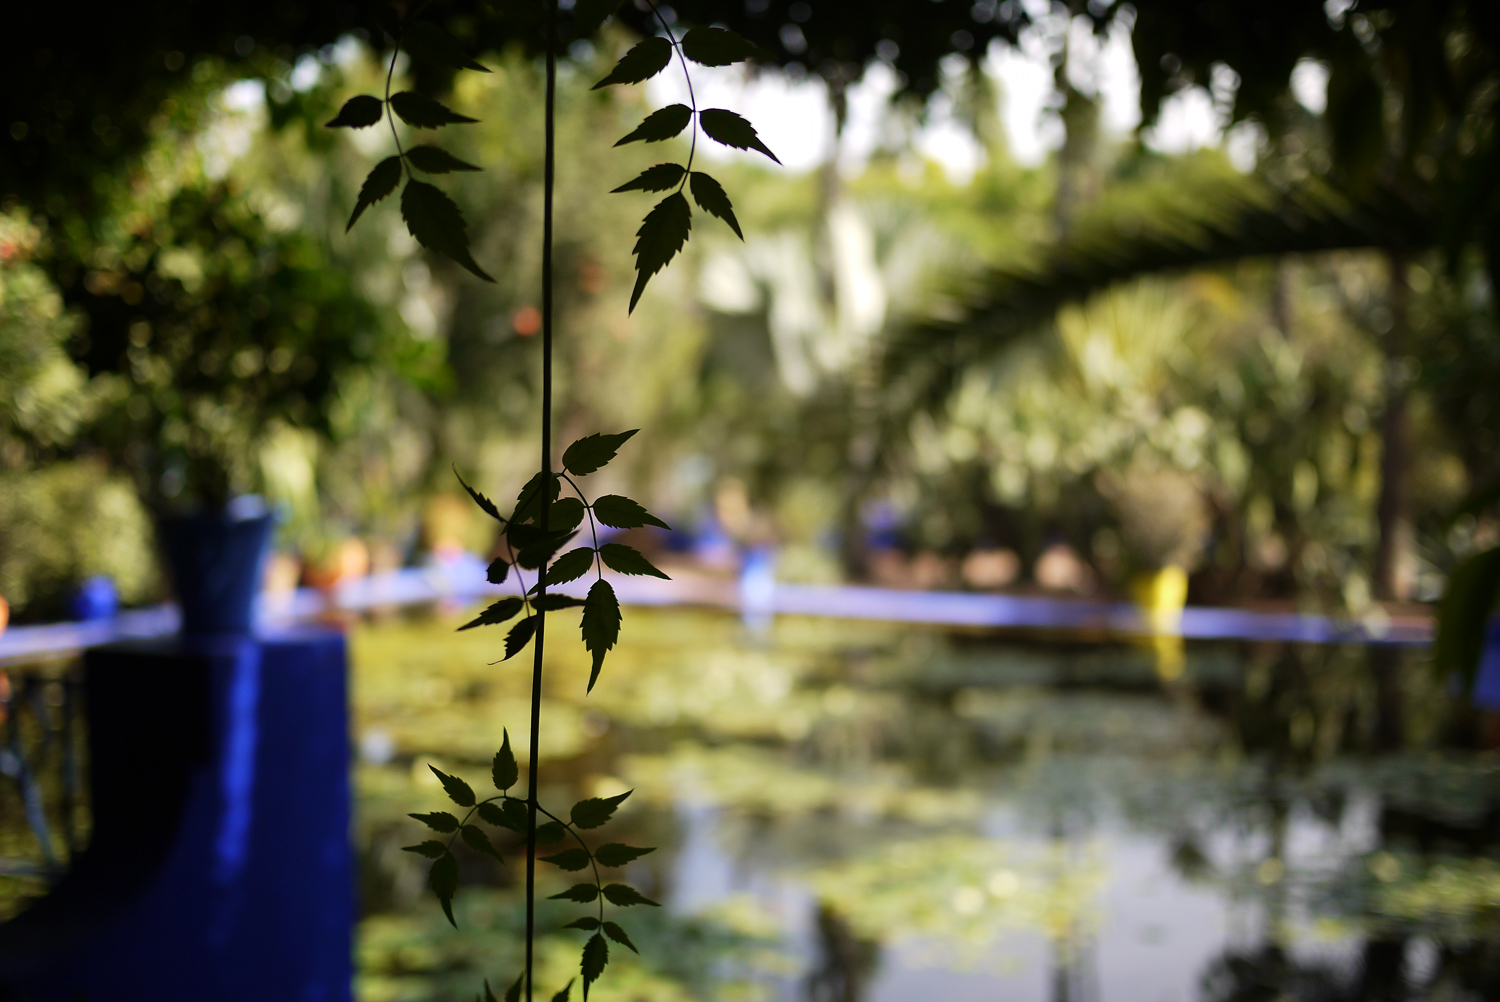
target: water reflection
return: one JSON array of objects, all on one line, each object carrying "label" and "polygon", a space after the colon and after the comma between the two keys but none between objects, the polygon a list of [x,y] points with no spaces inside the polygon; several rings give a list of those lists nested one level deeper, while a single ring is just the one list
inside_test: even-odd
[{"label": "water reflection", "polygon": [[[1180,678],[1162,683],[1151,648],[782,619],[753,639],[727,615],[636,611],[609,676],[585,708],[579,694],[588,666],[564,648],[550,665],[547,797],[635,788],[621,836],[663,846],[630,876],[671,906],[636,938],[643,953],[599,984],[599,999],[744,997],[793,1002],[889,1002],[930,997],[1051,1002],[1302,999],[1500,998],[1500,761],[1457,742],[1465,720],[1416,655],[1396,649],[1188,644]],[[368,626],[356,639],[360,727],[383,735],[385,762],[362,768],[362,835],[368,850],[363,996],[371,1000],[460,997],[477,971],[497,975],[508,950],[445,941],[399,847],[413,836],[397,818],[441,796],[420,778],[429,759],[481,780],[492,735],[525,716],[525,678],[486,668],[482,644],[427,621]],[[507,871],[473,859],[469,875],[493,889],[470,897],[476,923],[489,930],[512,926],[516,900]],[[577,945],[556,942],[559,966]]]}]

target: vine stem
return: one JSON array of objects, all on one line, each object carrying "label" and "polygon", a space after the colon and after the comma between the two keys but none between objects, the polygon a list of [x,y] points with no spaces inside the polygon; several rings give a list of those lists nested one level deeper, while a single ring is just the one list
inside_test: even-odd
[{"label": "vine stem", "polygon": [[391,133],[398,152],[399,161],[405,174],[410,179],[411,171],[406,159],[395,124],[395,115],[390,106],[391,89],[395,63],[401,50],[401,37],[397,36],[393,50],[385,82],[384,93],[384,111],[388,119]]},{"label": "vine stem", "polygon": [[[551,487],[553,348],[553,213],[555,162],[556,30],[558,0],[547,0],[546,31],[546,82],[544,116],[544,191],[542,269],[542,426],[540,463],[541,489],[539,528],[545,537],[552,497]],[[546,613],[538,607],[532,679],[528,774],[528,816],[525,919],[525,998],[533,1002],[535,919],[535,885],[540,719]],[[546,560],[538,571],[537,604],[546,597]]]},{"label": "vine stem", "polygon": [[687,87],[692,116],[693,129],[688,160],[678,192],[682,191],[690,177],[696,149],[696,142],[699,130],[698,119],[698,111],[688,62],[674,33],[652,0],[646,0],[647,5],[656,19],[661,25],[682,67]]}]

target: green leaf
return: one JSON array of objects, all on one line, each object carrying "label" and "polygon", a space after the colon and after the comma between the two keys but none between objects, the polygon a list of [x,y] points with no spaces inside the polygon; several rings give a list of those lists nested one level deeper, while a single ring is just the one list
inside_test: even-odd
[{"label": "green leaf", "polygon": [[637,233],[637,240],[633,250],[636,257],[637,280],[632,293],[629,310],[633,311],[649,279],[668,264],[687,241],[691,225],[691,213],[687,200],[678,192],[670,195],[655,206],[646,217]]},{"label": "green leaf", "polygon": [[717,181],[705,173],[695,171],[691,174],[689,186],[695,201],[705,211],[725,221],[742,241],[743,234],[732,209],[732,205],[725,191]]},{"label": "green leaf", "polygon": [[506,791],[518,781],[519,774],[518,766],[510,745],[507,728],[502,730],[503,735],[502,746],[493,757],[492,766],[492,781],[495,788],[502,792]]},{"label": "green leaf", "polygon": [[487,566],[486,579],[491,584],[501,584],[506,580],[511,565],[502,558],[497,557]]},{"label": "green leaf", "polygon": [[589,475],[606,465],[616,456],[620,447],[640,430],[633,429],[619,434],[593,434],[577,440],[566,449],[563,455],[563,465],[569,472],[580,477]]},{"label": "green leaf", "polygon": [[546,564],[557,550],[564,546],[576,536],[576,532],[565,531],[561,533],[549,533],[524,547],[517,555],[516,560],[518,564],[529,569],[537,569]]},{"label": "green leaf", "polygon": [[550,532],[566,532],[575,528],[581,523],[586,509],[582,501],[575,497],[566,497],[553,502],[548,514],[548,526]]},{"label": "green leaf", "polygon": [[500,853],[495,849],[488,836],[484,831],[476,826],[465,824],[460,830],[460,835],[464,842],[477,851],[487,854],[503,863],[504,861]]},{"label": "green leaf", "polygon": [[705,133],[717,142],[730,147],[745,150],[755,150],[762,153],[780,165],[779,159],[761,142],[752,124],[734,112],[723,109],[707,109],[699,112],[699,122]]},{"label": "green leaf", "polygon": [[458,159],[439,147],[428,145],[417,145],[407,150],[406,155],[411,165],[417,169],[434,174],[444,174],[457,171],[462,172],[480,171],[482,168]]},{"label": "green leaf", "polygon": [[427,21],[413,20],[406,23],[401,39],[403,44],[414,60],[439,66],[490,72],[487,68],[470,58],[457,40],[439,26]]},{"label": "green leaf", "polygon": [[521,996],[524,979],[524,971],[506,992],[504,1002],[519,1002]]},{"label": "green leaf", "polygon": [[626,946],[634,952],[638,954],[639,952],[623,929],[617,924],[611,921],[605,921],[602,925],[604,933],[611,939],[621,944]]},{"label": "green leaf", "polygon": [[458,888],[459,880],[459,871],[456,859],[448,852],[434,861],[429,873],[429,884],[441,903],[444,912],[450,923],[456,928],[456,924],[451,907],[452,899]]},{"label": "green leaf", "polygon": [[608,961],[608,946],[604,937],[596,932],[586,943],[582,954],[581,969],[586,988],[600,977]]},{"label": "green leaf", "polygon": [[427,840],[417,845],[403,847],[403,851],[412,852],[430,858],[437,858],[447,853],[447,848],[443,842],[436,840]]},{"label": "green leaf", "polygon": [[648,168],[633,180],[611,191],[617,193],[635,190],[656,192],[668,190],[677,186],[685,173],[685,168],[678,164],[664,163]]},{"label": "green leaf", "polygon": [[379,162],[367,176],[361,187],[356,204],[346,228],[346,234],[368,207],[385,198],[394,190],[402,175],[399,157],[389,157]]},{"label": "green leaf", "polygon": [[630,49],[619,61],[610,73],[593,86],[595,90],[608,85],[638,83],[656,75],[670,63],[673,50],[672,43],[665,38],[656,36],[645,39]]},{"label": "green leaf", "polygon": [[434,812],[427,814],[418,814],[414,813],[407,815],[423,823],[433,830],[443,833],[451,833],[459,829],[459,820],[449,812]]},{"label": "green leaf", "polygon": [[588,852],[579,848],[574,848],[546,857],[540,857],[543,861],[553,864],[567,871],[575,871],[582,870],[590,865],[591,858]]},{"label": "green leaf", "polygon": [[535,632],[537,620],[535,616],[529,616],[513,627],[507,635],[505,643],[505,653],[502,660],[508,660],[524,649],[531,639]]},{"label": "green leaf", "polygon": [[546,574],[547,585],[559,584],[574,580],[586,574],[593,565],[595,551],[590,547],[585,546],[570,551],[557,559],[549,568]]},{"label": "green leaf", "polygon": [[568,1002],[570,995],[572,985],[576,979],[570,979],[566,986],[552,997],[551,1002]]},{"label": "green leaf", "polygon": [[492,278],[479,267],[470,254],[465,224],[458,208],[447,195],[432,185],[410,179],[403,190],[401,201],[402,215],[412,236],[426,248],[450,258],[481,279],[493,282]]},{"label": "green leaf", "polygon": [[602,889],[602,893],[609,902],[618,906],[625,907],[636,905],[644,905],[659,907],[658,903],[643,896],[630,886],[620,883],[608,884]]},{"label": "green leaf", "polygon": [[667,524],[651,515],[636,502],[626,497],[615,495],[605,495],[595,501],[593,507],[596,518],[604,524],[616,528],[632,528],[650,525],[666,529],[671,529]]},{"label": "green leaf", "polygon": [[564,891],[550,896],[551,899],[570,900],[585,903],[595,900],[599,895],[599,888],[593,883],[579,883]]},{"label": "green leaf", "polygon": [[768,54],[765,49],[752,43],[735,32],[726,29],[713,27],[695,27],[687,32],[681,42],[683,54],[689,59],[702,65],[714,67],[729,65],[750,58],[765,58]]},{"label": "green leaf", "polygon": [[658,569],[643,555],[635,549],[624,544],[606,543],[600,549],[600,555],[606,566],[622,574],[644,576],[653,576],[670,581],[670,577]]},{"label": "green leaf", "polygon": [[574,38],[585,38],[593,35],[608,17],[614,14],[620,6],[621,0],[577,0],[573,9],[572,29]]},{"label": "green leaf", "polygon": [[680,104],[672,104],[652,113],[633,131],[614,143],[616,147],[635,141],[658,142],[671,138],[681,133],[691,121],[692,111],[688,106]]},{"label": "green leaf", "polygon": [[540,610],[549,612],[569,608],[583,606],[585,601],[571,596],[556,594],[549,594],[543,597],[533,600],[533,606]]},{"label": "green leaf", "polygon": [[[538,472],[527,483],[517,497],[517,503],[512,518],[512,522],[522,522],[539,517],[540,509],[543,474]],[[559,497],[561,486],[560,478],[555,474],[548,474],[551,478],[551,495],[547,500],[549,504],[556,501]]]},{"label": "green leaf", "polygon": [[455,474],[466,491],[480,508],[492,518],[503,524],[507,521],[501,516],[497,507],[488,497],[472,488],[453,467]]},{"label": "green leaf", "polygon": [[593,930],[599,928],[601,923],[598,918],[586,916],[575,920],[565,925],[563,928],[575,928],[585,930]]},{"label": "green leaf", "polygon": [[509,620],[519,613],[524,606],[523,600],[516,596],[508,596],[492,604],[473,620],[457,628],[461,631],[484,625],[496,625],[501,624]]},{"label": "green leaf", "polygon": [[566,838],[567,830],[563,824],[554,821],[538,825],[536,837],[537,846],[558,844]]},{"label": "green leaf", "polygon": [[602,866],[610,868],[616,868],[621,867],[642,856],[655,851],[655,847],[645,848],[633,847],[618,843],[608,843],[596,849],[594,855],[597,862]]},{"label": "green leaf", "polygon": [[475,796],[470,786],[462,779],[442,772],[429,764],[429,769],[439,778],[446,794],[458,805],[464,807],[472,807],[475,803]]},{"label": "green leaf", "polygon": [[591,587],[586,600],[581,622],[582,637],[586,647],[593,654],[593,663],[587,691],[591,691],[598,678],[606,652],[614,646],[620,632],[621,616],[618,601],[612,588],[607,581],[599,580]]},{"label": "green leaf", "polygon": [[590,798],[577,802],[571,810],[570,819],[575,827],[583,829],[599,828],[609,820],[623,801],[629,797],[632,791],[626,792],[611,798]]},{"label": "green leaf", "polygon": [[391,107],[400,118],[409,125],[416,128],[436,128],[449,124],[464,124],[475,123],[479,120],[456,113],[439,102],[425,95],[410,91],[404,91],[393,95],[389,99]]},{"label": "green leaf", "polygon": [[339,127],[364,128],[377,124],[383,116],[384,104],[379,98],[368,95],[359,95],[348,100],[342,107],[334,119],[326,123],[326,127]]}]

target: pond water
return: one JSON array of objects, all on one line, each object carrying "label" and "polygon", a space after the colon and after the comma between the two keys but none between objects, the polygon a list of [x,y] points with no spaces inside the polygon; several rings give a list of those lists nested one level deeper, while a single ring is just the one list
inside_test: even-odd
[{"label": "pond water", "polygon": [[[1485,751],[1449,747],[1455,709],[1417,651],[1280,645],[1188,645],[1182,653],[1113,642],[786,618],[755,631],[718,612],[632,609],[593,696],[583,697],[589,666],[570,623],[553,623],[544,707],[542,800],[556,811],[580,797],[635,791],[600,839],[660,847],[626,869],[626,878],[665,907],[620,910],[640,957],[618,947],[591,997],[608,1000],[753,999],[817,1002],[894,1002],[913,999],[1144,1002],[1274,999],[1500,998],[1500,759]],[[353,633],[363,909],[359,993],[364,1002],[472,998],[484,979],[507,986],[519,970],[521,848],[507,846],[508,865],[466,855],[453,932],[424,886],[424,862],[400,849],[423,836],[405,812],[443,809],[429,763],[483,787],[504,727],[524,746],[530,656],[492,666],[501,635],[451,630],[458,619],[422,618],[363,625]],[[583,934],[560,929],[580,908],[546,901],[539,984],[549,995],[575,972]],[[572,882],[544,865],[539,876],[546,894]]]}]

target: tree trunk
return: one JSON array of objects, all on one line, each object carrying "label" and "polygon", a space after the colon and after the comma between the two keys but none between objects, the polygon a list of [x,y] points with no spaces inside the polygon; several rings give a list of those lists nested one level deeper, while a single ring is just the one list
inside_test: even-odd
[{"label": "tree trunk", "polygon": [[1372,590],[1375,598],[1381,600],[1401,600],[1409,597],[1410,577],[1408,570],[1413,542],[1406,502],[1405,478],[1409,464],[1409,425],[1404,354],[1408,341],[1408,302],[1407,263],[1404,253],[1392,252],[1389,256],[1389,304],[1392,325],[1385,339],[1386,401],[1381,424],[1382,443],[1381,488],[1377,511],[1379,536],[1372,577]]}]

